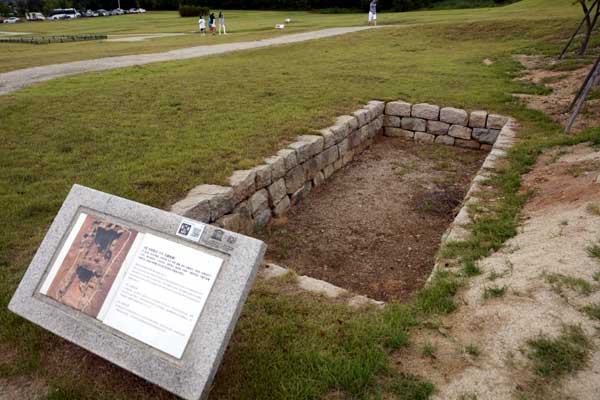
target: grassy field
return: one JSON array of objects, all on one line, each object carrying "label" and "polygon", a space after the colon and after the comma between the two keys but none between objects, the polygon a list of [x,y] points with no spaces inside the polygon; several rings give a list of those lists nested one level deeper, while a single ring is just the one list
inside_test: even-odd
[{"label": "grassy field", "polygon": [[[166,207],[198,183],[222,183],[233,169],[251,166],[300,132],[329,125],[335,117],[371,99],[395,99],[491,110],[515,116],[522,125],[522,141],[512,157],[510,167],[496,182],[499,193],[507,199],[499,214],[475,226],[479,241],[459,250],[466,261],[485,255],[513,233],[521,200],[517,193],[520,176],[533,161],[540,148],[561,142],[561,129],[540,113],[527,110],[511,93],[541,90],[512,80],[520,68],[511,55],[526,52],[556,52],[576,23],[577,10],[569,0],[525,0],[510,6],[485,10],[398,14],[396,23],[413,24],[305,43],[185,61],[149,65],[48,81],[0,98],[0,220],[4,226],[0,232],[0,378],[6,382],[33,381],[51,387],[51,399],[100,398],[166,398],[170,396],[71,346],[6,311],[7,303],[71,185],[75,182],[158,207]],[[414,393],[413,398],[427,398],[433,389],[426,381],[394,371],[387,360],[390,352],[410,344],[410,329],[433,315],[452,311],[458,283],[454,277],[440,277],[409,306],[391,305],[382,310],[359,313],[312,298],[279,290],[278,286],[259,284],[252,292],[215,383],[213,398],[310,399],[341,393],[364,399]],[[65,360],[84,359],[77,370],[64,368]],[[342,26],[348,23],[353,16],[339,16]],[[495,62],[488,67],[481,62],[485,57]],[[597,137],[599,132],[588,132],[583,137]],[[327,15],[328,22],[339,17]]]},{"label": "grassy field", "polygon": [[[192,46],[217,44],[238,41],[258,40],[270,37],[332,27],[365,25],[365,14],[321,14],[304,12],[226,11],[226,21],[230,34],[226,36],[208,36],[202,37],[193,33],[197,28],[197,20],[193,18],[182,18],[175,12],[152,12],[141,15],[127,15],[115,17],[92,18],[69,21],[56,21],[3,25],[0,30],[15,32],[28,32],[38,35],[49,35],[93,33],[113,35],[131,35],[149,33],[185,33],[185,36],[158,38],[140,42],[111,42],[101,41],[32,45],[0,43],[0,72],[36,66],[94,58],[131,54],[151,53]],[[522,4],[518,3],[511,6],[487,9],[452,10],[398,13],[379,13],[379,24],[409,25],[494,20],[533,20],[558,17],[575,16],[580,11],[575,7],[564,7],[563,1],[551,1],[531,0]],[[274,30],[275,23],[282,23],[287,18],[294,20],[284,31]],[[540,14],[532,14],[524,11],[535,8],[540,10]]]}]

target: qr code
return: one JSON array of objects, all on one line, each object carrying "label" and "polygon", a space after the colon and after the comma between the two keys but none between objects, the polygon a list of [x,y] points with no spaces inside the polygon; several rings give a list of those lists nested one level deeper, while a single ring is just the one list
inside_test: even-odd
[{"label": "qr code", "polygon": [[179,228],[178,233],[179,234],[183,236],[187,236],[189,234],[190,230],[192,227],[191,225],[186,223],[182,223]]},{"label": "qr code", "polygon": [[190,237],[190,238],[194,239],[198,239],[200,236],[203,230],[203,229],[198,227],[194,227],[191,232]]}]

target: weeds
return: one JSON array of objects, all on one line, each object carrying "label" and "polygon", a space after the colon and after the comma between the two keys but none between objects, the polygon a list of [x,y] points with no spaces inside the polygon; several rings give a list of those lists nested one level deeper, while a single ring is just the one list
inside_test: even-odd
[{"label": "weeds", "polygon": [[591,318],[595,319],[600,320],[600,304],[596,302],[596,304],[589,305],[584,307],[583,308],[582,310]]},{"label": "weeds", "polygon": [[538,338],[529,340],[527,344],[529,348],[528,357],[532,361],[534,370],[537,375],[546,379],[556,379],[568,373],[572,373],[584,367],[588,360],[591,347],[591,343],[579,326],[568,325],[563,327],[561,334],[556,338],[551,338],[540,335]]},{"label": "weeds", "polygon": [[466,353],[474,357],[478,357],[481,353],[481,352],[478,346],[474,344],[471,343],[471,344],[466,345],[464,349],[465,353]]},{"label": "weeds", "polygon": [[432,344],[428,342],[422,347],[421,352],[425,357],[434,358],[437,351],[437,348]]},{"label": "weeds", "polygon": [[484,288],[483,297],[483,298],[487,300],[487,299],[503,297],[505,294],[507,290],[507,286],[491,286],[493,287],[488,287]]},{"label": "weeds", "polygon": [[596,288],[591,284],[583,279],[558,273],[553,273],[551,274],[547,274],[545,278],[555,291],[561,294],[565,287],[570,289],[582,295],[589,296]]}]

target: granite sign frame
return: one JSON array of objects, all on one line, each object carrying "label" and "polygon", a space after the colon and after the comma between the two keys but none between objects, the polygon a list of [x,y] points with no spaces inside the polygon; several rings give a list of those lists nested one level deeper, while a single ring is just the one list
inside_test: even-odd
[{"label": "granite sign frame", "polygon": [[[193,221],[178,215],[78,185],[74,185],[50,227],[22,280],[9,305],[11,311],[38,325],[125,369],[187,400],[195,400],[207,397],[210,387],[266,250],[266,245],[259,240],[212,226]],[[182,355],[179,359],[148,345],[104,324],[96,319],[39,293],[40,288],[77,218],[83,212],[88,212],[126,225],[221,258],[224,260]],[[177,234],[181,225],[185,221],[202,225],[203,231],[198,240],[189,240]]]}]

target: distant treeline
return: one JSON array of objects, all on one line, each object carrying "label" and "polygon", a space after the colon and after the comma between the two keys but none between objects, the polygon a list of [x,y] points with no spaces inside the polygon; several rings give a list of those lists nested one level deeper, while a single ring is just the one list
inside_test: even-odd
[{"label": "distant treeline", "polygon": [[[264,10],[324,10],[328,12],[343,11],[366,11],[371,0],[121,0],[121,8],[126,9],[134,7],[140,7],[150,10],[177,10],[180,5],[189,5],[207,7],[214,9],[241,9]],[[73,7],[79,10],[117,9],[117,0],[10,0],[12,9],[19,14],[37,11],[47,13],[56,8],[69,8]],[[428,7],[448,0],[378,0],[378,10],[385,11],[405,11]],[[492,0],[497,3],[503,3],[507,0]],[[472,0],[474,4],[479,0]],[[467,3],[471,0],[462,0]]]}]

